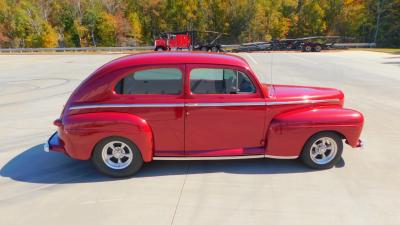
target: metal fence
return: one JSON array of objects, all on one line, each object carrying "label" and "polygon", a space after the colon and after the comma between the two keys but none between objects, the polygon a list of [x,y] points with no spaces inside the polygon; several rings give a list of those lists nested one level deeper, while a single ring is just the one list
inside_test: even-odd
[{"label": "metal fence", "polygon": [[[29,53],[50,52],[113,52],[136,51],[140,51],[153,50],[155,46],[138,46],[134,47],[88,47],[56,48],[0,48],[0,53]],[[369,48],[376,47],[376,43],[336,43],[335,46],[341,48]],[[237,48],[241,45],[236,44],[234,45],[222,45],[223,48],[228,49]]]},{"label": "metal fence", "polygon": [[26,53],[45,52],[112,52],[133,51],[153,50],[154,46],[138,46],[136,47],[82,47],[60,48],[0,48],[0,52],[5,53]]},{"label": "metal fence", "polygon": [[376,47],[376,43],[335,43],[334,45],[335,47],[352,48],[371,48]]}]

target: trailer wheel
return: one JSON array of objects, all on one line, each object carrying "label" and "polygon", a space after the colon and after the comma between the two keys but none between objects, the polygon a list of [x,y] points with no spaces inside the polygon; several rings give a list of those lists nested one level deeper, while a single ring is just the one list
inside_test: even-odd
[{"label": "trailer wheel", "polygon": [[304,51],[307,52],[311,52],[312,51],[312,47],[308,45],[304,46]]},{"label": "trailer wheel", "polygon": [[211,49],[212,52],[219,52],[219,48],[215,46],[214,45]]},{"label": "trailer wheel", "polygon": [[314,51],[316,52],[320,52],[322,49],[320,45],[318,45],[314,47]]},{"label": "trailer wheel", "polygon": [[206,51],[207,53],[208,49],[206,46],[203,46],[199,49],[202,51]]}]

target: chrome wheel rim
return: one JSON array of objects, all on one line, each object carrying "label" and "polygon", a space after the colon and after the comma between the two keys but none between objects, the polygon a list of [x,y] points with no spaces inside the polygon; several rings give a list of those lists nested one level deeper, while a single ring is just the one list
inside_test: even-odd
[{"label": "chrome wheel rim", "polygon": [[332,161],[335,157],[338,149],[337,144],[334,139],[333,139],[329,137],[323,137],[318,139],[313,143],[311,147],[310,154],[311,160],[317,164],[322,165],[326,164]]},{"label": "chrome wheel rim", "polygon": [[109,168],[114,169],[123,169],[127,167],[131,164],[133,157],[132,149],[125,143],[121,141],[113,141],[108,143],[103,147],[102,152],[102,157],[103,161]]}]

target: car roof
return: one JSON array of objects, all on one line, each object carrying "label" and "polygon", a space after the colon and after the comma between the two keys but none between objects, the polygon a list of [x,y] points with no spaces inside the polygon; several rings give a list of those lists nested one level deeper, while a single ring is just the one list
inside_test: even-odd
[{"label": "car roof", "polygon": [[226,65],[242,67],[249,67],[248,63],[242,58],[238,56],[229,54],[217,53],[195,52],[150,52],[146,53],[139,53],[121,57],[107,63],[98,69],[95,73],[101,73],[108,72],[120,69],[134,66],[151,65],[174,64],[211,64]]}]

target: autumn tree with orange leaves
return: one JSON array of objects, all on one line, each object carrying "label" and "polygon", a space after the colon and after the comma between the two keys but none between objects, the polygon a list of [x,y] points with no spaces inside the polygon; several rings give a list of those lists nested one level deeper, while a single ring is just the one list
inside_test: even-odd
[{"label": "autumn tree with orange leaves", "polygon": [[352,37],[361,42],[372,42],[376,41],[379,46],[390,47],[400,47],[400,0],[0,0],[0,48],[35,47],[76,47],[99,46],[134,46],[152,44],[155,37],[161,32],[170,31],[198,30],[203,31],[212,30],[230,34],[223,40],[227,43],[237,43],[319,35],[334,35]]}]

